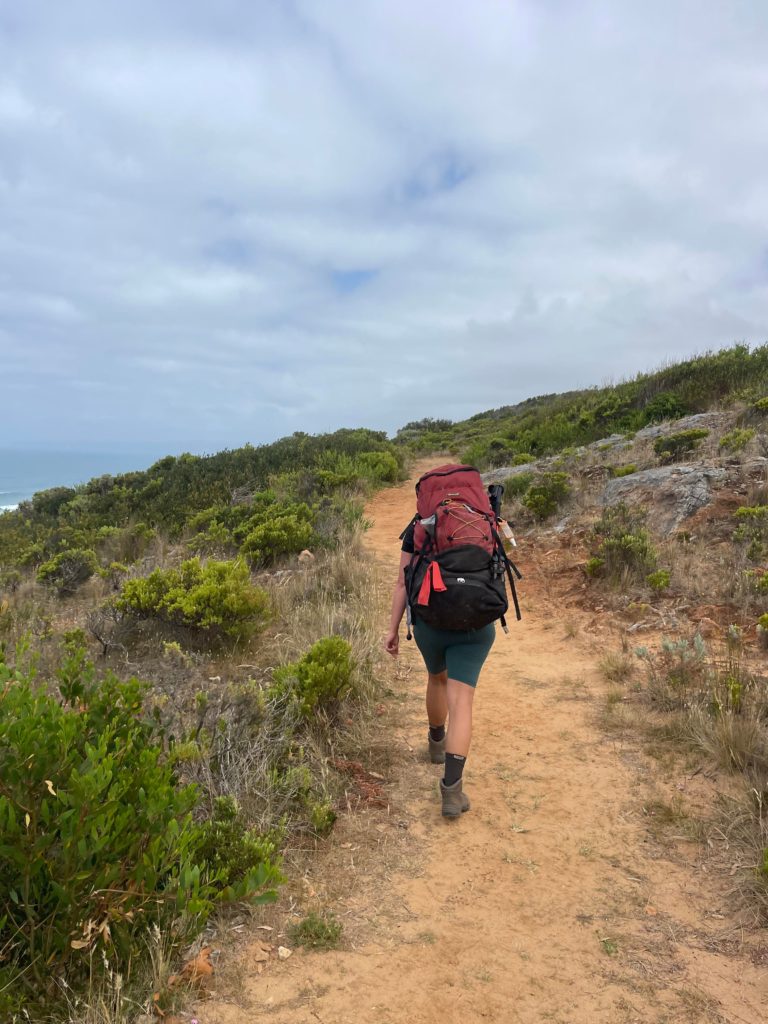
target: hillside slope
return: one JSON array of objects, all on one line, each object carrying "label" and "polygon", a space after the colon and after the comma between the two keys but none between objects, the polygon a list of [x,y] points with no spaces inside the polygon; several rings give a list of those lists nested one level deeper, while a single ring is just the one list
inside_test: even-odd
[{"label": "hillside slope", "polygon": [[[423,673],[418,653],[406,642],[393,686],[405,702],[405,719],[391,737],[406,758],[401,773],[388,778],[390,805],[367,813],[364,830],[347,816],[339,819],[328,858],[335,866],[335,877],[312,876],[310,898],[314,905],[330,904],[345,924],[348,948],[328,953],[297,951],[287,962],[271,961],[262,975],[252,968],[254,948],[243,951],[244,986],[238,1003],[201,1003],[198,1016],[207,1024],[242,1024],[264,1015],[288,1024],[394,1024],[480,1020],[581,1024],[678,1021],[760,1024],[768,994],[763,947],[754,940],[739,941],[741,923],[727,901],[723,880],[707,871],[707,853],[681,839],[661,841],[647,810],[661,793],[633,739],[607,738],[597,724],[607,688],[597,662],[613,640],[608,619],[598,639],[565,629],[555,584],[543,549],[525,542],[518,552],[524,574],[524,620],[505,638],[500,632],[477,691],[474,744],[465,774],[474,809],[459,824],[441,821],[437,796],[438,769],[424,760]],[[378,562],[385,594],[398,562],[397,535],[412,511],[413,480],[375,496],[367,508],[369,549]],[[706,780],[689,772],[680,778],[687,797],[707,798]],[[391,846],[406,843],[399,868],[391,874]],[[570,609],[569,622],[588,623],[584,614]],[[272,936],[273,943],[288,941],[283,933]]]}]

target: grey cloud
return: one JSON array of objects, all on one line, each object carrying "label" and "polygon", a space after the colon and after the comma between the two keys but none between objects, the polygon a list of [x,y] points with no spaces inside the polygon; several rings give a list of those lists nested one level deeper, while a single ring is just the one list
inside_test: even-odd
[{"label": "grey cloud", "polygon": [[541,393],[596,383],[733,340],[768,341],[768,178],[767,20],[756,2],[644,4],[534,2],[467,4],[301,0],[283,4],[203,3],[105,5],[86,0],[60,5],[32,1],[0,13],[0,333],[7,442],[117,440],[206,448],[358,423],[391,429],[420,415],[460,416]]}]

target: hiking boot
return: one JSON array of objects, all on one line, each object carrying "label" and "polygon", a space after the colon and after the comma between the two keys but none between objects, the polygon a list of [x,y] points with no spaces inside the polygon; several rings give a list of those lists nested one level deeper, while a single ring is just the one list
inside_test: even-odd
[{"label": "hiking boot", "polygon": [[429,757],[432,764],[445,764],[445,759],[446,737],[438,741],[433,740],[431,736],[428,734]]},{"label": "hiking boot", "polygon": [[470,802],[468,796],[462,792],[462,786],[463,780],[459,779],[457,782],[450,786],[446,786],[442,780],[440,780],[440,790],[442,798],[442,816],[450,818],[455,818],[460,817],[462,813],[470,810]]}]

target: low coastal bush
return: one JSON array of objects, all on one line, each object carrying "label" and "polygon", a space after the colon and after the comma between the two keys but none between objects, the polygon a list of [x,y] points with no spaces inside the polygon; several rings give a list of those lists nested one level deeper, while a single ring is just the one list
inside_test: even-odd
[{"label": "low coastal bush", "polygon": [[644,524],[646,515],[643,509],[630,509],[624,502],[604,510],[592,533],[598,545],[586,565],[587,574],[593,577],[606,577],[616,584],[628,577],[638,582],[648,579],[656,564],[657,555]]},{"label": "low coastal bush", "polygon": [[273,682],[270,692],[272,696],[287,698],[296,702],[306,719],[318,710],[332,711],[336,704],[351,689],[353,668],[350,644],[339,636],[330,636],[317,641],[299,660],[276,669],[273,674]]},{"label": "low coastal bush", "polygon": [[735,428],[721,437],[719,444],[720,448],[735,454],[744,450],[748,444],[756,436],[756,431],[751,428]]},{"label": "low coastal bush", "polygon": [[661,569],[646,575],[646,581],[653,591],[662,592],[670,587],[671,581],[671,574],[669,570]]},{"label": "low coastal bush", "polygon": [[543,520],[554,514],[570,494],[570,487],[568,475],[563,472],[552,472],[542,474],[529,487],[522,500],[523,505],[532,513],[537,520]]},{"label": "low coastal bush", "polygon": [[215,905],[233,900],[271,899],[280,878],[272,846],[247,832],[230,815],[224,844],[220,814],[208,823],[199,821],[197,788],[180,785],[165,754],[163,734],[146,712],[148,687],[134,678],[123,683],[110,673],[99,680],[76,635],[70,636],[55,687],[36,680],[33,671],[0,662],[0,950],[0,1015],[4,1020],[31,1007],[57,1004],[63,984],[76,991],[101,964],[128,976],[150,929],[158,926],[171,947],[199,931]]},{"label": "low coastal bush", "polygon": [[661,461],[666,463],[673,462],[695,451],[703,439],[709,435],[709,431],[705,429],[690,429],[659,438],[654,442],[654,451],[660,457]]},{"label": "low coastal bush", "polygon": [[141,618],[154,619],[162,623],[187,627],[201,632],[212,639],[230,639],[238,642],[243,641],[266,626],[270,617],[270,605],[267,593],[252,584],[247,567],[243,561],[210,561],[205,564],[193,557],[174,569],[158,569],[147,576],[126,581],[115,601],[115,608]]},{"label": "low coastal bush", "polygon": [[755,562],[761,561],[768,551],[768,505],[758,505],[754,506],[742,506],[734,514],[739,524],[733,535],[734,541],[747,545],[746,554],[749,560]]},{"label": "low coastal bush", "polygon": [[64,595],[73,593],[83,583],[95,574],[98,568],[98,562],[95,552],[90,549],[76,549],[61,552],[42,564],[37,571],[37,577],[38,581],[57,588],[60,594]]},{"label": "low coastal bush", "polygon": [[277,513],[267,518],[247,534],[240,548],[241,553],[256,564],[270,564],[280,557],[297,553],[311,544],[313,537],[312,515],[307,505],[301,504],[288,511]]},{"label": "low coastal bush", "polygon": [[637,472],[637,468],[636,464],[629,464],[622,466],[613,467],[611,474],[614,478],[621,478],[633,474]]}]

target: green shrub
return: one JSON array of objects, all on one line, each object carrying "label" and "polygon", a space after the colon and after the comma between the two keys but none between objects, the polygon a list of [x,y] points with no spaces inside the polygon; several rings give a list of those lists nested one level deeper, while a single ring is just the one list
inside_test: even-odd
[{"label": "green shrub", "polygon": [[269,564],[282,556],[298,553],[311,544],[313,537],[313,529],[310,511],[306,505],[300,505],[291,510],[273,515],[249,532],[245,538],[240,549],[241,553],[256,564]]},{"label": "green shrub", "polygon": [[310,823],[314,831],[320,835],[325,835],[331,831],[336,820],[337,815],[332,806],[328,801],[323,801],[319,802],[313,802],[310,807]]},{"label": "green shrub", "polygon": [[231,531],[222,523],[217,520],[213,520],[208,525],[206,529],[196,534],[188,543],[189,550],[196,554],[210,554],[223,551],[233,546],[233,539]]},{"label": "green shrub", "polygon": [[588,576],[594,578],[602,575],[605,565],[605,560],[598,556],[592,556],[587,561],[585,565],[585,570]]},{"label": "green shrub", "polygon": [[270,692],[277,697],[287,697],[296,701],[303,715],[308,718],[317,710],[331,710],[352,686],[353,665],[350,644],[337,635],[318,640],[298,661],[283,666],[273,671],[273,682]]},{"label": "green shrub", "polygon": [[768,595],[768,571],[752,570],[745,574],[752,590],[759,595]]},{"label": "green shrub", "polygon": [[637,472],[637,468],[636,464],[626,464],[628,465],[613,467],[611,474],[614,478],[621,478],[633,474]]},{"label": "green shrub", "polygon": [[58,673],[58,689],[36,682],[32,673],[0,663],[0,944],[0,1008],[3,1017],[51,999],[56,978],[76,987],[103,958],[118,971],[127,972],[145,944],[143,937],[155,925],[171,943],[187,939],[200,928],[216,904],[230,899],[270,899],[280,878],[269,847],[252,845],[234,866],[211,850],[209,826],[196,823],[197,789],[180,785],[164,755],[162,733],[144,713],[148,687],[135,679],[123,683],[110,673],[98,681],[93,667],[73,637]]},{"label": "green shrub", "polygon": [[392,452],[379,451],[377,452],[364,452],[357,455],[355,461],[361,476],[373,483],[387,482],[392,484],[400,478],[400,466]]},{"label": "green shrub", "polygon": [[756,628],[758,641],[763,648],[768,648],[768,612],[759,617]]},{"label": "green shrub", "polygon": [[768,397],[763,397],[755,402],[752,408],[757,412],[761,414],[765,414],[768,413]]},{"label": "green shrub", "polygon": [[669,588],[671,581],[671,574],[669,570],[661,569],[646,575],[646,581],[651,588],[657,592],[661,592]]},{"label": "green shrub", "polygon": [[755,429],[747,428],[735,428],[721,437],[719,447],[733,453],[741,452],[754,437],[756,433]]},{"label": "green shrub", "polygon": [[521,497],[526,493],[532,484],[534,479],[533,473],[524,472],[510,477],[504,481],[504,485],[506,494],[516,497]]},{"label": "green shrub", "polygon": [[604,575],[617,583],[627,574],[638,581],[647,577],[649,572],[654,569],[657,557],[649,536],[644,527],[645,511],[637,509],[631,509],[622,502],[612,507],[605,509],[600,520],[594,528],[594,535],[599,544],[594,556],[587,565],[589,571],[591,562],[592,575]]},{"label": "green shrub", "polygon": [[541,475],[528,489],[522,500],[523,505],[530,510],[536,519],[543,520],[551,516],[566,499],[570,493],[570,487],[567,474],[562,472],[549,472]]},{"label": "green shrub", "polygon": [[37,572],[38,581],[57,588],[60,594],[71,594],[97,571],[98,563],[95,552],[90,549],[75,549],[61,552],[40,566]]},{"label": "green shrub", "polygon": [[203,565],[197,557],[181,563],[178,569],[156,570],[146,577],[127,580],[115,602],[118,609],[139,617],[152,618],[164,623],[197,629],[213,638],[228,638],[241,642],[265,627],[270,617],[269,597],[266,592],[252,585],[246,564],[241,561],[210,561]]},{"label": "green shrub", "polygon": [[662,392],[653,397],[645,406],[643,419],[647,424],[661,422],[661,421],[678,419],[685,415],[686,409],[683,403],[678,396],[671,392]]},{"label": "green shrub", "polygon": [[690,429],[664,437],[658,438],[654,444],[654,450],[663,462],[673,462],[694,451],[700,444],[703,439],[709,435],[709,431],[705,429]]},{"label": "green shrub", "polygon": [[[262,864],[272,864],[278,860],[278,847],[281,837],[279,833],[265,836],[249,828],[235,800],[227,795],[215,800],[211,818],[200,825],[196,851],[198,859],[207,864],[228,896],[238,899],[237,892],[252,871]],[[199,752],[192,752],[193,757],[199,756]],[[191,759],[187,750],[186,761]]]},{"label": "green shrub", "polygon": [[342,931],[342,926],[332,914],[319,914],[315,912],[311,912],[301,921],[291,927],[290,936],[294,944],[313,949],[326,949],[335,948],[341,939]]},{"label": "green shrub", "polygon": [[15,593],[22,581],[22,575],[18,570],[11,569],[0,572],[0,592],[11,593]]},{"label": "green shrub", "polygon": [[742,506],[734,513],[739,524],[733,535],[735,541],[747,544],[747,557],[754,562],[761,561],[768,550],[768,506],[764,505],[756,506]]},{"label": "green shrub", "polygon": [[535,457],[529,453],[525,452],[519,452],[512,458],[512,465],[515,466],[525,465],[535,461]]}]

